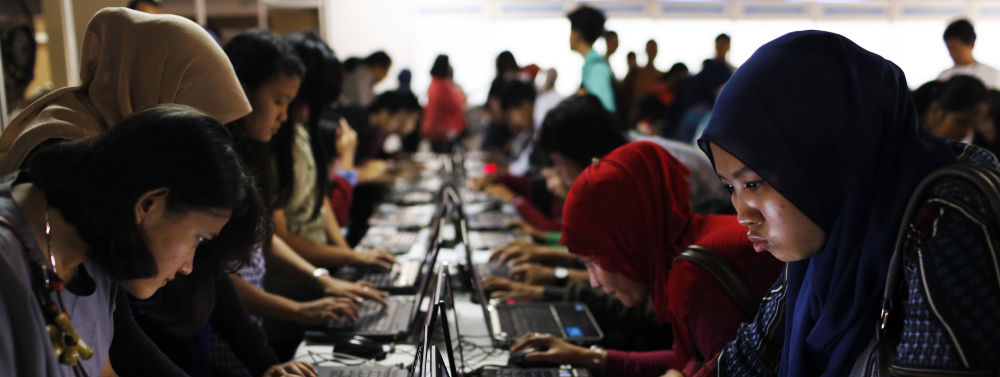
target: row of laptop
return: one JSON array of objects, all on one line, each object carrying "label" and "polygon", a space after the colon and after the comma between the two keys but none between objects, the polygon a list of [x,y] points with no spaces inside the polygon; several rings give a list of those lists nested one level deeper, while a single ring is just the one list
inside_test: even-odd
[{"label": "row of laptop", "polygon": [[[421,260],[400,263],[402,273],[385,272],[381,274],[395,277],[391,284],[381,286],[394,294],[387,298],[388,306],[383,307],[375,303],[367,302],[360,307],[358,320],[325,329],[338,335],[351,334],[362,335],[376,340],[389,341],[404,340],[419,324],[417,320],[422,302],[433,284],[432,278],[441,248],[445,246],[441,236],[441,227],[450,225],[455,229],[456,238],[447,246],[463,249],[466,258],[462,274],[476,301],[480,304],[486,328],[495,347],[507,347],[523,335],[532,332],[551,333],[576,344],[591,344],[601,340],[603,335],[586,306],[579,303],[525,303],[509,304],[489,301],[479,284],[484,272],[483,266],[473,263],[473,253],[477,248],[476,240],[470,234],[469,219],[463,208],[462,196],[452,185],[445,185],[437,194],[438,203],[435,207]],[[377,281],[372,272],[362,273],[356,270],[354,278]],[[453,375],[460,369],[452,363]],[[431,292],[431,303],[437,302]]]}]

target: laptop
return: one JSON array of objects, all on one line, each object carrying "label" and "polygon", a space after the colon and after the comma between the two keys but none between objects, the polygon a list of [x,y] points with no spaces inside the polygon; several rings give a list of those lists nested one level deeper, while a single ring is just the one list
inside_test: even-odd
[{"label": "laptop", "polygon": [[[449,373],[452,376],[462,376],[464,367],[464,355],[460,347],[452,347],[460,344],[460,334],[458,330],[458,317],[455,309],[454,298],[447,264],[442,264],[437,274],[435,287],[430,309],[426,317],[425,334],[423,348],[427,349],[431,346],[435,346],[442,350],[446,350]],[[456,363],[456,352],[458,361]]]},{"label": "laptop", "polygon": [[434,276],[433,271],[440,249],[437,231],[433,231],[428,244],[428,251],[421,268],[420,278],[415,295],[392,295],[387,297],[388,306],[383,307],[378,303],[371,300],[366,300],[358,305],[359,318],[355,321],[345,321],[341,324],[333,324],[327,328],[327,332],[358,334],[378,340],[397,340],[402,338],[410,332],[419,311],[420,305],[430,284],[430,279]]},{"label": "laptop", "polygon": [[[480,284],[481,277],[473,261],[473,248],[468,246],[469,232],[464,213],[458,210],[459,215],[452,219],[461,240],[460,246],[465,248],[467,269],[471,279],[470,283],[482,307],[491,338],[499,345],[511,345],[525,334],[535,332],[552,334],[571,343],[583,345],[597,343],[603,339],[603,333],[587,306],[580,302],[516,303],[511,304],[487,301],[486,296]],[[456,200],[455,195],[445,195],[446,200]],[[461,202],[454,206],[461,210]]]},{"label": "laptop", "polygon": [[[428,356],[427,365],[424,370],[440,376],[445,374],[458,377],[472,375],[463,371],[471,369],[465,362],[458,322],[458,316],[447,270],[443,269],[438,275],[438,281],[436,288],[438,299],[431,303],[435,303],[427,317],[430,321],[430,325],[425,327],[425,338],[427,342],[422,345],[423,348],[432,350]],[[479,371],[478,375],[493,377],[527,377],[540,376],[563,377],[590,377],[590,372],[585,369],[566,367],[533,368],[501,367],[485,367]],[[434,354],[436,349],[444,351],[444,358]],[[436,341],[438,332],[442,332],[441,341]]]},{"label": "laptop", "polygon": [[[317,366],[318,374],[321,377],[416,377],[431,375],[423,372],[441,368],[444,364],[439,351],[435,350],[425,353],[427,341],[429,324],[433,322],[431,318],[434,313],[433,304],[425,317],[423,323],[421,335],[417,343],[413,362],[408,370],[397,366]],[[428,362],[428,356],[439,358]],[[432,304],[436,300],[432,296]],[[434,275],[428,272],[427,276]],[[436,287],[435,292],[439,291]]]},{"label": "laptop", "polygon": [[398,206],[391,204],[383,204],[378,207],[375,215],[370,218],[369,223],[370,226],[381,226],[392,227],[405,230],[414,230],[429,226],[435,213],[435,205],[431,204],[425,204],[409,206]]},{"label": "laptop", "polygon": [[[428,263],[433,254],[428,250],[422,260],[404,260],[394,264],[390,270],[386,270],[378,268],[359,268],[351,266],[346,266],[339,269],[335,276],[346,280],[355,281],[362,280],[372,283],[375,288],[397,294],[411,294],[416,291],[422,268]],[[427,243],[428,247],[436,242],[439,234],[441,219],[446,209],[443,202],[437,208],[431,221],[432,226]],[[429,262],[433,265],[433,261]]]},{"label": "laptop", "polygon": [[530,241],[530,237],[523,235],[516,234],[511,231],[474,230],[469,232],[470,240],[469,239],[470,246],[477,250],[486,250],[493,249],[504,246],[516,241],[521,240]]},{"label": "laptop", "polygon": [[419,231],[398,230],[394,228],[378,227],[369,228],[365,235],[357,245],[361,248],[377,248],[385,250],[395,255],[401,255],[409,253],[413,245],[418,241]]}]

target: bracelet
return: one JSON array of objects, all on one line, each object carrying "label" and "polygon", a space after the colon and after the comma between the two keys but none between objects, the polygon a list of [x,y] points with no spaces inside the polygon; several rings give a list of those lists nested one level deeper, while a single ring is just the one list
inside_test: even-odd
[{"label": "bracelet", "polygon": [[312,273],[312,276],[314,281],[321,277],[322,276],[327,275],[325,276],[330,276],[330,271],[327,269],[322,267],[318,267],[320,268],[316,268]]}]

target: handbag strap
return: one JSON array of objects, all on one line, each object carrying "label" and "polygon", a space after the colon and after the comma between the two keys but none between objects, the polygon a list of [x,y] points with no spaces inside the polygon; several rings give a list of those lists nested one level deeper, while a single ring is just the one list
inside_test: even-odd
[{"label": "handbag strap", "polygon": [[687,260],[709,272],[723,287],[731,298],[748,318],[752,318],[756,313],[759,303],[749,286],[728,261],[718,254],[704,247],[696,245],[690,245],[683,252],[674,259],[674,263],[680,260]]},{"label": "handbag strap", "polygon": [[[922,206],[927,189],[941,178],[947,176],[957,176],[963,178],[984,193],[990,207],[994,213],[1000,213],[1000,174],[991,169],[980,167],[966,163],[957,163],[936,170],[931,173],[916,187],[904,213],[889,266],[878,327],[876,333],[877,340],[886,334],[889,317],[894,311],[895,294],[898,288],[902,271],[902,251],[905,247],[908,236],[911,236],[909,225],[917,210]],[[992,192],[998,195],[987,195]]]}]

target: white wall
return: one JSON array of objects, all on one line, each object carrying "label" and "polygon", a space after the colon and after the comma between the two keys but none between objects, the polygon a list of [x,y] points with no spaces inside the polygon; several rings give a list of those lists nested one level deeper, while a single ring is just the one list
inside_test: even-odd
[{"label": "white wall", "polygon": [[[376,90],[385,90],[397,87],[396,75],[402,67],[413,70],[412,88],[422,96],[428,83],[430,66],[437,54],[448,53],[455,71],[455,81],[466,90],[470,103],[482,103],[494,73],[495,55],[505,49],[512,51],[521,66],[533,63],[545,68],[554,67],[559,71],[558,91],[568,95],[578,88],[582,58],[568,49],[569,22],[564,17],[565,10],[577,6],[571,1],[517,0],[513,1],[363,0],[335,0],[326,7],[327,39],[340,57],[364,56],[377,49],[384,49],[394,59],[391,74]],[[733,36],[730,60],[737,65],[747,59],[760,45],[787,32],[805,29],[821,29],[843,34],[862,46],[891,60],[903,69],[912,88],[932,79],[952,64],[940,36],[944,28],[956,15],[954,9],[975,11],[994,16],[1000,8],[984,9],[997,2],[952,1],[944,13],[926,15],[902,10],[901,6],[935,4],[924,1],[898,0],[891,3],[860,0],[855,3],[889,4],[890,10],[883,16],[837,17],[816,16],[822,3],[811,3],[807,14],[795,16],[745,16],[728,8],[724,17],[664,17],[656,12],[659,2],[632,0],[646,8],[634,14],[610,14],[607,27],[618,32],[621,46],[610,64],[620,79],[626,73],[625,55],[629,50],[637,52],[640,65],[645,63],[644,45],[647,39],[655,39],[660,46],[656,66],[663,71],[676,61],[684,62],[694,72],[699,71],[702,60],[713,55],[713,38],[722,31]],[[976,53],[981,62],[1000,67],[1000,20],[972,14],[979,36]],[[540,11],[518,14],[506,7],[522,5]],[[604,1],[600,6],[629,2]],[[594,48],[605,50],[600,40]],[[726,7],[742,5],[729,2]]]}]

